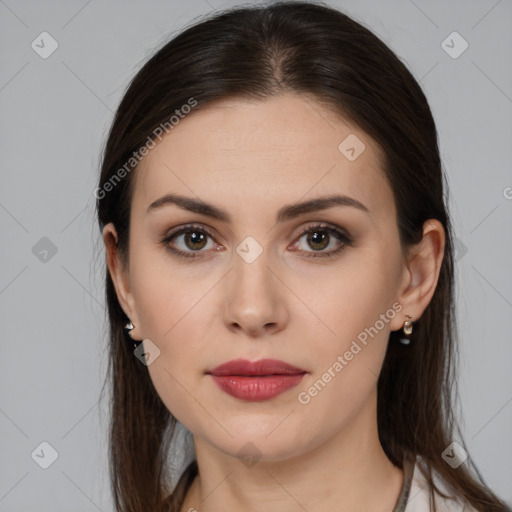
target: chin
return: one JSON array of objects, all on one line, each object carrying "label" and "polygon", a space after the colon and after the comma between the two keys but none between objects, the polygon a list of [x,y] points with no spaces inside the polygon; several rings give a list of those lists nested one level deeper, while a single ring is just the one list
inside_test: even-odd
[{"label": "chin", "polygon": [[[218,449],[229,455],[238,458],[249,466],[259,461],[264,462],[272,462],[285,461],[303,452],[304,450],[303,440],[299,442],[298,437],[291,436],[289,431],[284,430],[278,434],[273,432],[269,437],[268,433],[272,430],[265,430],[261,432],[256,432],[252,435],[245,432],[241,435],[235,435],[226,443],[218,443],[212,440],[212,444],[217,445]],[[296,443],[293,439],[297,439]]]}]

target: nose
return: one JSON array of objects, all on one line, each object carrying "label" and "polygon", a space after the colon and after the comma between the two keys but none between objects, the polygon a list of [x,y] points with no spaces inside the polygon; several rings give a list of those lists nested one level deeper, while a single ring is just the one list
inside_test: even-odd
[{"label": "nose", "polygon": [[286,288],[276,268],[270,268],[270,260],[265,249],[255,260],[249,263],[236,253],[234,255],[232,269],[226,277],[226,285],[224,289],[223,308],[224,321],[228,329],[236,333],[243,333],[252,338],[274,334],[283,329],[288,321],[288,310],[286,304]]}]

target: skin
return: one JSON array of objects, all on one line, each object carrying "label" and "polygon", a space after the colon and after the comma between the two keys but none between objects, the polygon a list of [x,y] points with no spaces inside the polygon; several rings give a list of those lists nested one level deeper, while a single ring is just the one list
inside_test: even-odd
[{"label": "skin", "polygon": [[[192,432],[200,473],[192,485],[182,510],[297,511],[393,511],[403,483],[403,472],[388,460],[379,442],[377,427],[377,382],[391,330],[401,330],[408,314],[414,321],[420,318],[435,292],[445,244],[443,227],[436,219],[425,222],[422,242],[404,252],[400,246],[393,193],[382,172],[380,149],[368,135],[305,95],[286,94],[263,101],[225,100],[188,114],[146,157],[137,170],[131,213],[129,264],[124,265],[116,249],[117,234],[112,223],[103,229],[108,265],[123,310],[135,325],[132,338],[151,340],[161,353],[147,368],[155,388],[170,412]],[[221,391],[205,371],[234,358],[254,360],[267,357],[283,360],[307,371],[300,385],[268,401],[247,403]],[[348,350],[358,334],[374,324],[396,302],[403,307],[306,406],[298,401],[298,394],[313,385]],[[336,206],[276,224],[276,212],[284,205],[337,192],[353,197],[367,206],[369,213],[347,206]],[[229,211],[233,223],[229,224],[170,205],[145,213],[151,202],[170,192],[198,198]],[[333,234],[324,245],[300,234],[300,229],[316,222],[328,223],[346,231],[354,242],[334,256],[312,258],[307,255],[331,252],[341,244]],[[182,235],[169,242],[178,249],[200,253],[197,259],[176,257],[161,242],[167,232],[188,222],[211,228],[214,236],[201,244]],[[365,150],[352,162],[337,147],[350,133],[365,143]],[[238,255],[236,247],[250,235],[264,250],[251,264]],[[236,453],[250,441],[260,458],[255,465],[246,465]]]}]

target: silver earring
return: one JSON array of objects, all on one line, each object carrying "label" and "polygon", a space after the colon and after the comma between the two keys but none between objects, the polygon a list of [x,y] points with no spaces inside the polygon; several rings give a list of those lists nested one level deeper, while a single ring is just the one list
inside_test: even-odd
[{"label": "silver earring", "polygon": [[410,340],[409,336],[411,335],[413,328],[413,324],[411,320],[412,317],[410,315],[406,315],[409,319],[404,322],[403,329],[404,336],[399,339],[400,343],[406,345],[410,344]]},{"label": "silver earring", "polygon": [[135,328],[134,324],[130,321],[129,321],[125,324],[124,329],[124,331],[128,341],[133,342],[134,347],[136,348],[140,342],[142,340],[135,340],[132,338],[131,331]]}]

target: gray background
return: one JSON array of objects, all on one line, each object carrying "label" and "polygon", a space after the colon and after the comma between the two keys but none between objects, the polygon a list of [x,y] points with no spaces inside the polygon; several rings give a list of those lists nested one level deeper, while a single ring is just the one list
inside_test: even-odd
[{"label": "gray background", "polygon": [[[161,1],[28,1],[0,0],[0,105],[1,170],[0,207],[1,244],[0,291],[2,354],[0,361],[0,511],[76,511],[113,510],[108,487],[106,450],[107,400],[99,398],[106,366],[104,303],[102,284],[103,255],[94,215],[94,198],[100,149],[123,90],[145,59],[175,31],[213,10],[241,4],[217,0]],[[511,217],[512,211],[512,0],[451,1],[397,0],[388,2],[339,0],[329,2],[370,27],[401,57],[424,88],[437,122],[443,159],[453,200],[450,205],[458,240],[458,305],[462,360],[460,382],[464,436],[470,453],[490,486],[505,499],[512,501],[512,342],[512,269]],[[48,469],[42,469],[30,455],[45,440],[58,452],[58,457]],[[30,45],[45,30],[58,42],[58,49],[44,60]],[[457,59],[447,54],[441,43],[456,30],[470,45]],[[460,41],[454,41],[452,52],[461,49]]]}]

